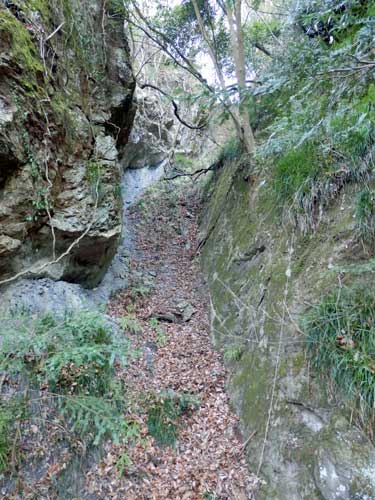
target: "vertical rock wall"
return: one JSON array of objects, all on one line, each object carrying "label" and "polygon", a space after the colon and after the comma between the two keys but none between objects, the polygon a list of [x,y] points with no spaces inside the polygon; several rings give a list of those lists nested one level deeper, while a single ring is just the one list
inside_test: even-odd
[{"label": "vertical rock wall", "polygon": [[375,448],[365,434],[354,425],[343,404],[346,395],[335,394],[311,367],[306,351],[306,338],[301,328],[301,317],[306,309],[340,281],[374,290],[372,274],[367,272],[365,264],[352,273],[348,272],[349,263],[367,260],[356,241],[354,226],[353,187],[346,186],[324,216],[324,220],[315,233],[306,236],[294,231],[291,225],[282,225],[270,202],[267,175],[249,176],[248,166],[229,162],[219,173],[211,186],[212,192],[205,215],[204,228],[203,264],[208,280],[212,305],[211,316],[212,331],[217,344],[233,355],[229,388],[232,401],[242,419],[244,438],[252,436],[247,445],[249,463],[254,472],[258,471],[265,482],[258,498],[266,500],[375,499]]},{"label": "vertical rock wall", "polygon": [[[15,0],[0,2],[0,280],[31,268],[31,276],[47,276],[92,286],[98,283],[115,251],[118,237],[121,232],[121,203],[119,153],[127,142],[135,112],[133,97],[135,84],[129,60],[129,51],[122,22],[110,14],[110,3],[99,0]],[[74,245],[66,258],[58,258]],[[55,265],[44,267],[51,260],[59,260]]]}]

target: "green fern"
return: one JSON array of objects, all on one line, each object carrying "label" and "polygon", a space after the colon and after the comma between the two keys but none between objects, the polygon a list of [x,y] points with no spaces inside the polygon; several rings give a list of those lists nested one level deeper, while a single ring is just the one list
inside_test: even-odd
[{"label": "green fern", "polygon": [[0,369],[11,376],[23,374],[25,379],[34,389],[43,387],[44,398],[59,411],[70,431],[86,439],[96,445],[107,436],[117,442],[121,442],[125,408],[124,397],[124,389],[115,378],[115,364],[124,366],[129,349],[127,342],[122,338],[114,335],[109,325],[101,315],[91,312],[82,312],[68,315],[60,321],[49,315],[34,319],[24,316],[4,321],[0,330],[2,341],[0,349]]},{"label": "green fern", "polygon": [[138,319],[133,316],[127,315],[129,316],[123,316],[120,321],[121,326],[124,331],[133,334],[141,334],[143,333],[143,329]]},{"label": "green fern", "polygon": [[189,411],[191,411],[199,407],[199,400],[195,397],[188,394],[177,394],[171,391],[166,391],[157,396],[153,399],[152,403],[147,412],[147,424],[150,435],[154,437],[158,445],[163,446],[173,446],[178,436],[178,420],[181,415]]},{"label": "green fern", "polygon": [[160,324],[157,318],[153,317],[149,320],[149,326],[153,329],[156,334],[156,343],[158,347],[164,347],[167,345],[168,339],[164,331],[160,326]]}]

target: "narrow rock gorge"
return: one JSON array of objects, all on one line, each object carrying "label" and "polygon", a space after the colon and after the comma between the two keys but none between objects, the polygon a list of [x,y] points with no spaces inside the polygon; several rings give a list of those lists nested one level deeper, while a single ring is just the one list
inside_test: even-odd
[{"label": "narrow rock gorge", "polygon": [[375,500],[375,308],[373,279],[375,246],[375,98],[374,73],[375,0],[202,1],[198,0],[147,2],[136,0],[0,0],[0,496],[5,500],[126,500]]}]

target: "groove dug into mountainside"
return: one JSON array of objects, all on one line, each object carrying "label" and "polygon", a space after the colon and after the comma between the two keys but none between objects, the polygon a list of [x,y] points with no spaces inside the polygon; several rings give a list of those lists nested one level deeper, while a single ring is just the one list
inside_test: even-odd
[{"label": "groove dug into mountainside", "polygon": [[[227,375],[220,354],[213,349],[209,335],[208,312],[208,297],[199,268],[198,260],[194,255],[197,238],[197,216],[200,209],[197,196],[193,192],[183,195],[169,194],[160,191],[149,194],[132,209],[131,222],[136,228],[136,241],[132,265],[132,275],[144,283],[152,277],[151,292],[132,305],[131,291],[122,292],[115,297],[110,306],[110,313],[117,318],[125,317],[136,325],[130,335],[134,345],[140,352],[121,375],[126,383],[130,410],[128,418],[138,423],[142,439],[127,449],[107,444],[105,459],[88,476],[88,490],[102,498],[193,500],[203,499],[242,500],[253,498],[257,483],[256,477],[249,474],[244,455],[246,441],[241,437],[238,418],[231,411],[225,389]],[[175,442],[168,446],[159,445],[149,432],[150,407],[154,408],[166,401],[183,397],[192,403],[174,420],[168,421],[175,434]],[[121,472],[120,464],[125,452],[130,460]],[[144,286],[142,296],[148,292]]]}]

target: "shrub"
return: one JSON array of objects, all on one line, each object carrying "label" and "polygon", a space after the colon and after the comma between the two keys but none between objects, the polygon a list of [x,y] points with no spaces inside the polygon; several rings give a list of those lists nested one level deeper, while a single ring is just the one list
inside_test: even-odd
[{"label": "shrub", "polygon": [[1,331],[2,343],[0,349],[0,369],[14,377],[20,377],[33,389],[42,390],[45,403],[53,406],[61,415],[70,431],[97,445],[105,437],[110,437],[116,441],[120,439],[124,422],[123,414],[124,408],[123,389],[115,377],[115,364],[125,364],[129,348],[128,344],[114,335],[110,327],[99,313],[81,312],[68,315],[60,320],[49,315],[38,318],[19,317],[3,322]]}]

